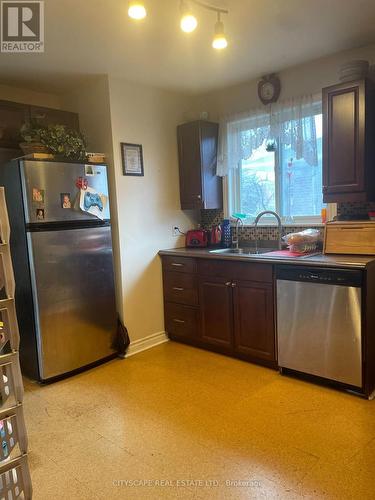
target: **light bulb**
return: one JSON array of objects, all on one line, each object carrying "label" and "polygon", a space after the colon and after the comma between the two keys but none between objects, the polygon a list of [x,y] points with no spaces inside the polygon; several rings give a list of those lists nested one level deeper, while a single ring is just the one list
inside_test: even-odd
[{"label": "light bulb", "polygon": [[133,18],[131,19],[139,20],[143,19],[147,16],[147,12],[145,7],[142,2],[141,2],[135,1],[137,2],[131,2],[129,6],[128,13],[129,17]]},{"label": "light bulb", "polygon": [[180,26],[183,32],[190,33],[192,32],[197,28],[198,22],[196,18],[192,14],[188,13],[186,15],[185,13],[181,19]]},{"label": "light bulb", "polygon": [[220,50],[225,49],[228,45],[227,38],[226,40],[225,36],[219,36],[215,35],[212,45],[212,47],[218,50]]},{"label": "light bulb", "polygon": [[215,25],[215,33],[214,38],[212,43],[212,47],[218,50],[220,50],[224,49],[228,46],[228,42],[225,36],[224,31],[224,23],[219,20],[218,20]]}]

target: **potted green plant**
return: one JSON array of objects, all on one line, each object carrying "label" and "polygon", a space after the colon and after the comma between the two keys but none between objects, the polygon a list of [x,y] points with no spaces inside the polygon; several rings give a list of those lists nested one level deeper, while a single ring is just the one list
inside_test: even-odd
[{"label": "potted green plant", "polygon": [[84,160],[86,157],[86,142],[84,136],[79,132],[69,128],[64,125],[56,124],[58,125],[49,125],[48,127],[40,129],[40,141],[47,147],[50,152],[59,157],[75,160]]},{"label": "potted green plant", "polygon": [[41,153],[49,153],[48,149],[41,141],[41,137],[40,133],[42,127],[35,122],[28,122],[23,124],[20,130],[20,135],[23,140],[19,145],[22,150],[24,154]]},{"label": "potted green plant", "polygon": [[42,126],[35,122],[26,123],[21,127],[20,134],[24,141],[19,145],[25,154],[36,153],[36,152],[51,153],[58,157],[74,160],[84,160],[86,156],[86,142],[84,136],[78,131],[70,129],[64,125],[59,124],[46,126]]}]

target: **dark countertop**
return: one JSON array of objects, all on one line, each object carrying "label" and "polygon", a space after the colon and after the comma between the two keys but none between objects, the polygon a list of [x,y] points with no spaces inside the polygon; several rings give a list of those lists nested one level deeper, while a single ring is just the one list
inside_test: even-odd
[{"label": "dark countertop", "polygon": [[159,255],[186,257],[204,258],[220,260],[232,260],[246,262],[253,262],[275,264],[289,264],[307,266],[316,266],[331,267],[348,268],[365,269],[370,265],[375,264],[375,256],[345,255],[325,255],[321,254],[304,257],[300,257],[288,258],[267,256],[267,254],[249,254],[251,255],[210,253],[210,248],[184,248],[178,248],[159,251]]}]

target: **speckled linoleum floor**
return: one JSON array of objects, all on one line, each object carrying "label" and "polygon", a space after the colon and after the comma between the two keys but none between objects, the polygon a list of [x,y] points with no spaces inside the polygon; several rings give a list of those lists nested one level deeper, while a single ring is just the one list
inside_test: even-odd
[{"label": "speckled linoleum floor", "polygon": [[337,391],[279,375],[271,370],[190,347],[170,342],[124,360],[117,360],[56,384],[42,387],[27,380],[24,406],[29,436],[30,458],[35,500],[49,500],[195,498],[213,499],[250,498],[375,499],[375,401],[368,401]]}]

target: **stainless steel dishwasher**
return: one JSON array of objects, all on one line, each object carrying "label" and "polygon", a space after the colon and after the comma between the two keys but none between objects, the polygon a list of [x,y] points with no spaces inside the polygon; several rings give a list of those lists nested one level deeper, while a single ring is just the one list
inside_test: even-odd
[{"label": "stainless steel dishwasher", "polygon": [[358,388],[362,388],[362,330],[361,326],[362,274],[361,270],[306,267],[278,266],[276,270],[277,288],[277,321],[278,343],[278,361],[280,368],[286,368],[340,382]]}]

